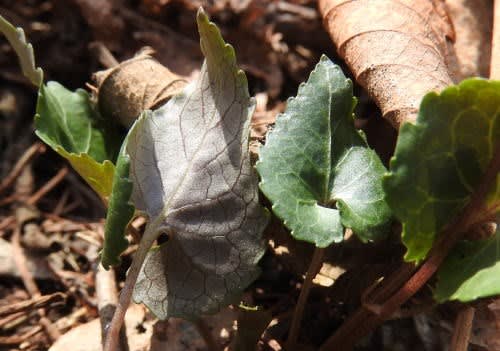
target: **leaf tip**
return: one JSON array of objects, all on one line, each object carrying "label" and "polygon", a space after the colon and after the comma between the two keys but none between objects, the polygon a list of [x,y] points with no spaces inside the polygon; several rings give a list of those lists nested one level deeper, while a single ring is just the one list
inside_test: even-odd
[{"label": "leaf tip", "polygon": [[201,23],[209,23],[209,20],[207,15],[205,11],[202,6],[200,6],[197,11],[197,23],[199,27]]},{"label": "leaf tip", "polygon": [[100,253],[99,254],[101,263],[100,261],[100,263],[106,271],[110,269],[112,267],[110,266],[115,266],[121,263],[121,259],[118,259],[117,262],[115,262],[106,258],[107,256],[103,254],[103,250],[102,249]]},{"label": "leaf tip", "polygon": [[40,87],[43,81],[43,71],[40,67],[36,67],[35,62],[33,46],[27,42],[25,34],[23,29],[13,25],[2,16],[0,14],[0,34],[2,32],[18,57],[23,75],[35,86]]}]

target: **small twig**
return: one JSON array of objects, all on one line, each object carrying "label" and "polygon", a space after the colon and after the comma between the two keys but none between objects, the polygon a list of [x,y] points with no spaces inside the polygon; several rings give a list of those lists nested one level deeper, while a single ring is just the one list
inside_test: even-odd
[{"label": "small twig", "polygon": [[105,44],[99,41],[95,41],[97,42],[93,42],[89,45],[91,50],[94,51],[95,54],[99,62],[106,68],[111,68],[119,65],[119,63],[112,53],[110,51],[106,46]]},{"label": "small twig", "polygon": [[72,211],[80,206],[81,206],[82,202],[81,199],[76,199],[76,200],[65,206],[61,211],[61,213],[55,215],[63,215]]},{"label": "small twig", "polygon": [[17,194],[13,194],[11,195],[6,197],[0,200],[0,206],[5,206],[10,204],[18,200],[18,196]]},{"label": "small twig", "polygon": [[11,216],[6,217],[1,221],[0,222],[0,232],[4,231],[5,230],[11,226],[11,225],[15,223],[15,217],[11,215]]},{"label": "small twig", "polygon": [[10,329],[10,325],[14,322],[15,324],[15,321],[20,320],[27,319],[29,314],[21,312],[17,312],[9,315],[0,319],[0,330],[3,331]]},{"label": "small twig", "polygon": [[74,311],[69,315],[61,318],[56,321],[55,323],[58,329],[64,331],[68,330],[81,321],[81,319],[89,315],[90,313],[89,308],[87,307],[81,307]]},{"label": "small twig", "polygon": [[61,302],[65,300],[66,296],[62,293],[58,292],[50,295],[46,295],[32,298],[32,299],[13,304],[0,307],[0,317],[2,317],[16,313],[24,311],[47,306],[52,304],[56,302]]},{"label": "small twig", "polygon": [[[70,191],[76,193],[76,196],[72,197],[76,199],[85,198],[93,205],[92,208],[100,211],[105,209],[105,205],[102,198],[95,192],[86,184],[83,184],[81,178],[73,172],[69,172],[67,176],[67,180],[71,183]],[[88,203],[82,201],[81,204],[88,207]],[[67,211],[67,209],[64,210]]]},{"label": "small twig", "polygon": [[20,174],[23,169],[36,155],[45,151],[45,145],[39,142],[35,142],[30,148],[28,148],[25,152],[19,159],[16,163],[11,171],[3,180],[0,184],[0,194],[11,185],[12,185],[17,178]]},{"label": "small twig", "polygon": [[313,280],[321,267],[323,260],[325,249],[316,247],[315,249],[302,287],[300,293],[293,316],[288,338],[286,343],[285,350],[290,351],[295,348],[298,339],[300,327],[306,303],[309,295]]},{"label": "small twig", "polygon": [[472,328],[475,311],[475,308],[468,306],[464,306],[459,312],[455,322],[454,329],[450,346],[450,351],[467,351]]},{"label": "small twig", "polygon": [[124,318],[131,299],[134,287],[144,261],[150,248],[159,234],[152,231],[157,229],[157,223],[152,222],[147,226],[143,237],[136,252],[126,278],[124,287],[121,292],[118,304],[106,334],[105,342],[103,351],[116,351],[120,340],[120,331],[123,324]]},{"label": "small twig", "polygon": [[222,348],[218,344],[214,338],[212,333],[207,325],[204,320],[200,318],[200,319],[196,320],[194,323],[198,331],[204,340],[206,344],[209,351],[218,351]]},{"label": "small twig", "polygon": [[[101,324],[102,343],[104,344],[106,333],[106,328],[112,320],[118,301],[118,293],[114,271],[112,268],[106,271],[100,263],[97,268],[95,280],[96,292],[98,303],[99,316]],[[128,350],[128,345],[125,328],[122,328],[120,332],[120,341],[118,350],[123,351]]]},{"label": "small twig", "polygon": [[[20,242],[20,229],[16,228],[13,235],[12,240],[12,246],[14,255],[14,259],[23,283],[31,297],[35,298],[41,296],[41,294],[37,286],[31,273],[26,265],[26,258],[23,252]],[[40,322],[46,331],[51,340],[53,341],[57,340],[60,336],[59,331],[54,327],[49,319],[45,315],[45,311],[39,308],[38,313],[40,317]]]},{"label": "small twig", "polygon": [[67,201],[69,197],[69,192],[66,188],[58,201],[52,212],[56,215],[61,215],[66,205]]},{"label": "small twig", "polygon": [[28,340],[38,333],[44,329],[40,326],[35,326],[27,332],[19,336],[17,335],[5,337],[0,337],[0,345],[17,345],[22,343],[27,340]]},{"label": "small twig", "polygon": [[150,28],[154,30],[167,35],[171,38],[178,41],[188,45],[191,48],[197,50],[199,46],[197,42],[183,35],[160,23],[149,18],[147,18],[139,14],[135,11],[129,9],[124,6],[117,7],[117,9],[123,18],[132,22],[136,25],[145,28]]},{"label": "small twig", "polygon": [[41,187],[36,193],[29,197],[26,203],[30,205],[34,205],[35,204],[44,196],[60,183],[68,173],[68,169],[67,167],[63,167],[58,171],[56,175]]},{"label": "small twig", "polygon": [[500,0],[495,0],[494,3],[493,27],[492,36],[492,45],[490,67],[490,79],[500,79]]}]

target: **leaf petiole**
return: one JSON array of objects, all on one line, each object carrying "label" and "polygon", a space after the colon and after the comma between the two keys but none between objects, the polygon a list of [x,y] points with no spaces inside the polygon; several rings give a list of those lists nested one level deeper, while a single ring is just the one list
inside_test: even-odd
[{"label": "leaf petiole", "polygon": [[316,247],[313,254],[309,267],[304,280],[293,316],[288,338],[285,349],[288,350],[293,350],[296,345],[298,339],[300,327],[304,311],[312,284],[314,278],[320,269],[322,264],[325,250],[325,248]]},{"label": "leaf petiole", "polygon": [[[382,284],[383,296],[377,295],[377,297],[384,297],[385,301],[377,302],[382,305],[380,312],[376,315],[362,307],[357,311],[321,346],[320,351],[330,350],[334,348],[338,350],[350,350],[358,340],[378,326],[423,287],[436,272],[450,251],[469,228],[478,221],[477,212],[481,210],[489,190],[495,182],[500,171],[500,145],[497,145],[494,154],[484,175],[482,180],[467,206],[463,210],[461,214],[439,235],[440,239],[434,244],[427,260],[413,273],[411,268],[408,264],[404,264],[400,271],[384,280]],[[392,289],[395,281],[399,280],[398,273],[403,277],[407,276],[406,281],[396,290]],[[391,289],[386,288],[389,284]]]},{"label": "leaf petiole", "polygon": [[122,326],[127,309],[130,303],[135,284],[149,250],[160,234],[161,224],[163,220],[163,216],[159,216],[156,220],[147,225],[145,232],[140,242],[127,275],[124,286],[120,294],[120,296],[114,315],[107,329],[106,338],[103,351],[113,351],[117,350],[120,330]]}]

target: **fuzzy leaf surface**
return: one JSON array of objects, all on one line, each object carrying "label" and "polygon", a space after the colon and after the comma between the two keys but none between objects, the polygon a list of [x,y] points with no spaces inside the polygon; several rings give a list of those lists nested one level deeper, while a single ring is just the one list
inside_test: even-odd
[{"label": "fuzzy leaf surface", "polygon": [[202,314],[218,311],[221,306],[234,302],[259,273],[257,263],[264,252],[261,234],[267,222],[267,216],[258,202],[257,178],[250,164],[248,148],[249,122],[255,103],[250,99],[245,74],[237,68],[234,50],[230,45],[225,44],[216,26],[210,22],[203,11],[199,11],[197,18],[202,50],[206,58],[198,79],[157,111],[148,112],[136,122],[130,133],[127,150],[131,161],[130,174],[134,184],[132,197],[136,208],[149,216],[149,232],[168,233],[168,241],[149,253],[139,275],[134,291],[134,301],[145,303],[157,317],[163,319],[174,316],[189,319],[196,319]]},{"label": "fuzzy leaf surface", "polygon": [[110,195],[112,187],[114,168],[113,162],[118,152],[121,139],[115,130],[104,122],[90,104],[88,93],[81,89],[71,92],[57,82],[48,82],[47,85],[41,85],[39,92],[35,121],[36,133],[42,140],[63,157],[67,159],[75,170],[85,179],[94,190],[105,199]]},{"label": "fuzzy leaf surface", "polygon": [[[416,124],[404,124],[400,131],[395,153],[390,165],[390,172],[384,181],[388,202],[394,213],[403,224],[403,241],[407,248],[405,259],[409,261],[418,261],[425,258],[437,235],[443,228],[468,202],[483,176],[493,156],[495,146],[500,142],[500,82],[475,79],[469,79],[456,86],[449,87],[440,94],[432,93],[427,94],[422,102]],[[484,212],[486,217],[499,208],[500,194],[500,175],[495,187],[489,192]]]},{"label": "fuzzy leaf surface", "polygon": [[437,275],[438,279],[434,297],[440,303],[450,300],[458,300],[462,302],[467,302],[486,297],[500,295],[500,230],[498,226],[494,236],[485,240],[469,241],[462,241],[456,246],[440,268]]},{"label": "fuzzy leaf surface", "polygon": [[133,188],[133,183],[129,177],[130,161],[128,154],[126,152],[126,146],[128,142],[128,137],[124,140],[117,159],[113,180],[112,191],[110,196],[106,219],[104,241],[103,248],[101,252],[101,263],[106,270],[111,266],[121,263],[120,256],[127,248],[129,244],[125,236],[127,225],[134,215],[135,209],[131,203],[131,199]]},{"label": "fuzzy leaf surface", "polygon": [[343,239],[343,226],[350,228],[363,240],[373,240],[383,235],[390,217],[390,211],[384,200],[382,185],[382,179],[385,169],[375,152],[369,148],[360,133],[354,128],[353,110],[356,101],[353,97],[351,80],[346,79],[339,67],[323,56],[306,83],[300,86],[297,97],[289,100],[286,111],[277,118],[275,128],[268,136],[265,146],[261,148],[257,167],[262,179],[260,186],[263,192],[273,202],[273,210],[284,222],[296,239],[310,242],[319,247],[325,247]]}]

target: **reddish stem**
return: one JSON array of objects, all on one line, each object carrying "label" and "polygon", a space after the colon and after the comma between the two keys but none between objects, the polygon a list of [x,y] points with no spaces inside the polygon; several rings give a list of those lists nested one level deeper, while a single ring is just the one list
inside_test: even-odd
[{"label": "reddish stem", "polygon": [[325,250],[324,248],[316,247],[313,254],[308,270],[306,274],[302,288],[295,309],[292,320],[288,338],[285,348],[286,350],[290,351],[296,348],[297,341],[299,336],[302,319],[314,278],[319,271],[321,267]]},{"label": "reddish stem", "polygon": [[452,339],[450,345],[450,351],[467,351],[471,334],[475,312],[474,308],[470,306],[464,306],[459,312],[456,319]]},{"label": "reddish stem", "polygon": [[[439,236],[438,240],[431,250],[428,258],[413,275],[407,269],[400,269],[397,273],[381,283],[382,287],[370,298],[370,302],[377,303],[385,296],[387,298],[377,314],[370,311],[363,306],[354,313],[321,347],[319,351],[325,351],[334,349],[338,351],[351,350],[359,339],[377,327],[424,286],[437,270],[449,252],[468,229],[475,223],[482,219],[480,213],[488,192],[495,182],[500,171],[500,147],[497,146],[493,157],[483,178],[471,200],[461,213]],[[406,273],[409,278],[403,286],[397,290],[392,290]]]},{"label": "reddish stem", "polygon": [[123,324],[124,318],[132,297],[133,290],[144,261],[150,248],[158,236],[156,221],[147,226],[143,237],[139,245],[126,278],[124,286],[120,294],[119,301],[110,324],[107,329],[106,338],[103,351],[117,351],[120,338],[120,331]]}]

